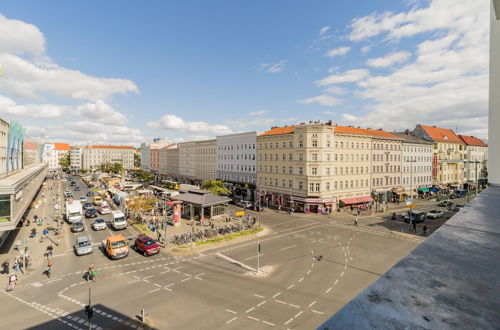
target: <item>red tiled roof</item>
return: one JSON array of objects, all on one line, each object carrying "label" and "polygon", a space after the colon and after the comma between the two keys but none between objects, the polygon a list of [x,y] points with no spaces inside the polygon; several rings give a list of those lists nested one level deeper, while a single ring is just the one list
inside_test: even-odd
[{"label": "red tiled roof", "polygon": [[88,147],[90,148],[97,149],[134,149],[134,147],[132,146],[124,146],[106,145],[92,145]]},{"label": "red tiled roof", "polygon": [[363,135],[375,137],[384,137],[394,139],[402,140],[402,138],[396,135],[381,129],[376,130],[372,129],[367,129],[358,127],[348,126],[335,126],[333,130],[337,133],[354,134],[359,135]]},{"label": "red tiled roof", "polygon": [[473,136],[471,136],[459,135],[459,136],[466,145],[477,146],[486,147],[489,145],[480,139]]},{"label": "red tiled roof", "polygon": [[65,150],[69,151],[70,149],[70,145],[66,143],[54,143],[54,149],[57,150]]},{"label": "red tiled roof", "polygon": [[430,126],[420,125],[431,138],[435,141],[439,142],[443,142],[458,143],[463,144],[463,141],[455,134],[453,130],[449,129],[441,128],[434,126]]},{"label": "red tiled roof", "polygon": [[294,129],[295,126],[286,126],[284,127],[275,127],[268,131],[260,135],[261,136],[276,135],[293,133]]},{"label": "red tiled roof", "polygon": [[38,144],[36,142],[26,141],[24,143],[24,148],[27,149],[33,150],[37,149]]}]

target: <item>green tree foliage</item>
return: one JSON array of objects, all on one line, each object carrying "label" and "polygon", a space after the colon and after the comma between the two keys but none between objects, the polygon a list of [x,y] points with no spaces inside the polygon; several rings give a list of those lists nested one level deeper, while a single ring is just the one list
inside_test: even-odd
[{"label": "green tree foliage", "polygon": [[208,180],[203,183],[201,187],[202,189],[210,191],[212,194],[217,195],[228,195],[230,194],[230,190],[224,186],[224,185],[223,181],[215,180]]},{"label": "green tree foliage", "polygon": [[118,163],[114,163],[111,168],[111,172],[117,174],[122,172],[123,171],[123,167],[122,164]]},{"label": "green tree foliage", "polygon": [[67,152],[59,159],[59,165],[64,169],[66,169],[70,167],[70,154],[71,153]]},{"label": "green tree foliage", "polygon": [[145,182],[149,182],[153,180],[154,179],[154,175],[151,173],[150,172],[138,169],[133,171],[133,176],[138,179]]},{"label": "green tree foliage", "polygon": [[139,166],[140,168],[140,164],[141,160],[140,154],[134,153],[134,166],[138,168]]}]

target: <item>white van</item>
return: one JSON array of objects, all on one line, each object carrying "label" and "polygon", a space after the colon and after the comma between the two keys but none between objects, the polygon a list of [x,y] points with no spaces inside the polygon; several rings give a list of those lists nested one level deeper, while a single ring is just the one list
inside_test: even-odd
[{"label": "white van", "polygon": [[126,221],[124,213],[118,210],[114,210],[111,212],[112,216],[111,225],[113,229],[117,230],[119,229],[123,229],[127,228],[127,221]]},{"label": "white van", "polygon": [[67,201],[66,204],[66,218],[67,222],[71,224],[72,223],[81,220],[83,215],[82,208],[82,206],[79,200],[75,200],[71,201]]}]

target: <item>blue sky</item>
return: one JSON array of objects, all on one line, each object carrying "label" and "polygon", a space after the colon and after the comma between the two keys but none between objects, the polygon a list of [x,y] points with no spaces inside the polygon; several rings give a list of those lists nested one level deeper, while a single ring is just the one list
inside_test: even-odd
[{"label": "blue sky", "polygon": [[355,3],[336,1],[162,1],[135,2],[129,1],[42,2],[38,1],[12,1],[3,3],[0,14],[0,61],[4,74],[0,79],[0,116],[20,120],[32,137],[76,143],[136,144],[156,136],[165,136],[178,141],[205,138],[232,132],[267,129],[272,125],[291,124],[307,120],[332,119],[337,123],[396,130],[413,127],[417,123],[434,124],[456,129],[461,133],[486,137],[487,67],[487,22],[479,24],[489,12],[488,3],[460,4],[450,0],[429,1],[359,1]]}]

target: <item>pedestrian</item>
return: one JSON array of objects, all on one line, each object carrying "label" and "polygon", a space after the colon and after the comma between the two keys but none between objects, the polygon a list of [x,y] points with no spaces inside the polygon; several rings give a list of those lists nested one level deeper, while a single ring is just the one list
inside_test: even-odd
[{"label": "pedestrian", "polygon": [[47,268],[46,268],[44,273],[46,274],[48,278],[50,278],[53,267],[53,263],[49,260],[47,264]]},{"label": "pedestrian", "polygon": [[15,243],[15,248],[18,252],[20,249],[21,241],[19,240],[18,239]]},{"label": "pedestrian", "polygon": [[17,281],[17,275],[13,274],[12,273],[9,277],[9,281],[8,286],[6,290],[6,291],[10,291],[14,289],[16,285]]},{"label": "pedestrian", "polygon": [[20,271],[20,262],[18,258],[16,257],[14,261],[14,269],[16,273]]},{"label": "pedestrian", "polygon": [[53,247],[50,243],[46,248],[46,252],[45,254],[47,257],[48,258],[52,256],[53,254]]},{"label": "pedestrian", "polygon": [[358,217],[356,216],[354,220],[354,221],[353,225],[357,227],[358,227]]},{"label": "pedestrian", "polygon": [[161,240],[161,236],[162,236],[160,231],[158,230],[156,231],[157,235],[157,241],[160,242]]},{"label": "pedestrian", "polygon": [[426,236],[427,236],[428,232],[428,230],[426,226],[424,224],[423,229],[423,235]]},{"label": "pedestrian", "polygon": [[412,220],[412,224],[413,230],[416,234],[417,231],[416,226],[416,221],[414,220]]},{"label": "pedestrian", "polygon": [[358,207],[357,212],[358,217],[360,214],[360,209]]}]

